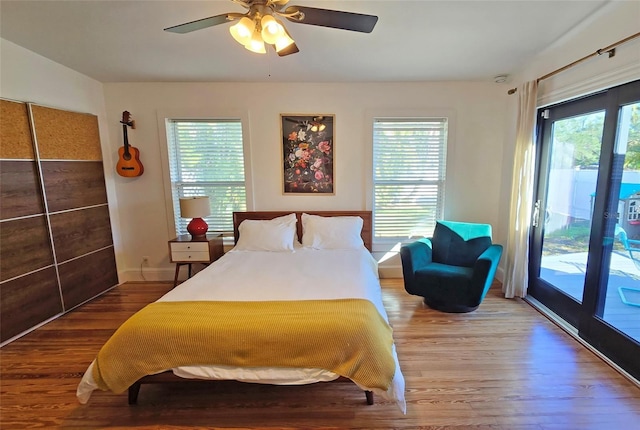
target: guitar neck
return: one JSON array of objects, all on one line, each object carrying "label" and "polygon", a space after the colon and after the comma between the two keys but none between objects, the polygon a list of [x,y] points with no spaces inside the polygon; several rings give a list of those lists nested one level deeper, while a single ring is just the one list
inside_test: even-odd
[{"label": "guitar neck", "polygon": [[123,128],[124,146],[124,153],[128,156],[130,155],[129,152],[128,131],[127,133],[127,124],[123,124]]}]

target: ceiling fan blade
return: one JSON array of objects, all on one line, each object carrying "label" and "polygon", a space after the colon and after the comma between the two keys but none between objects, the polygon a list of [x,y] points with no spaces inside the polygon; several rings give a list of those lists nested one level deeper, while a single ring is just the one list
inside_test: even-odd
[{"label": "ceiling fan blade", "polygon": [[227,13],[202,19],[166,28],[163,30],[166,31],[176,33],[186,33],[202,29],[221,24],[228,22],[232,20],[236,19],[235,15],[243,15],[239,14],[231,14]]},{"label": "ceiling fan blade", "polygon": [[325,9],[302,6],[291,6],[286,8],[284,14],[289,15],[301,12],[305,15],[303,19],[296,19],[295,15],[291,17],[287,16],[287,19],[292,22],[328,27],[360,32],[369,33],[373,30],[378,20],[377,16]]},{"label": "ceiling fan blade", "polygon": [[293,43],[285,48],[284,48],[279,51],[277,51],[278,56],[282,57],[293,54],[299,52],[299,49],[295,43]]}]

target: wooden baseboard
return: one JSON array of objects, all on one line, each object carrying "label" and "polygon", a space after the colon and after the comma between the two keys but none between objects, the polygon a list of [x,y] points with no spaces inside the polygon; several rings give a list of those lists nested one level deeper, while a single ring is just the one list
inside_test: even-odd
[{"label": "wooden baseboard", "polygon": [[[122,282],[137,281],[162,282],[163,281],[173,281],[175,270],[175,266],[164,268],[148,268],[130,269],[120,272],[120,278]],[[186,279],[186,270],[183,270],[180,279],[182,280]]]}]

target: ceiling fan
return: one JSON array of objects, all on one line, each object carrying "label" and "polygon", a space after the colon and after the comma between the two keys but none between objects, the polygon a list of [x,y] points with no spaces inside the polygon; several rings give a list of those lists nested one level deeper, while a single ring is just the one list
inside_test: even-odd
[{"label": "ceiling fan", "polygon": [[234,25],[230,27],[230,32],[234,39],[251,51],[258,53],[266,53],[265,43],[272,45],[279,56],[286,56],[300,51],[279,18],[284,18],[292,22],[347,30],[368,33],[372,31],[378,21],[378,16],[295,5],[287,6],[288,0],[230,0],[249,10],[245,14],[232,12],[201,19],[170,27],[163,30],[175,33],[186,33],[234,21],[239,21]]}]

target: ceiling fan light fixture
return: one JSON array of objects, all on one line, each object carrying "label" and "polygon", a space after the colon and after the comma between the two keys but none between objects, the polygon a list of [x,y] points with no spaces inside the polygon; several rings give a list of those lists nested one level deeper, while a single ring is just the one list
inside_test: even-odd
[{"label": "ceiling fan light fixture", "polygon": [[282,27],[283,32],[282,33],[280,37],[278,37],[274,44],[275,46],[276,52],[280,53],[282,51],[293,44],[294,44],[294,40],[290,37],[288,33],[284,27]]},{"label": "ceiling fan light fixture", "polygon": [[266,52],[264,41],[262,39],[259,32],[255,31],[252,36],[248,43],[244,45],[246,49],[255,53],[265,54]]},{"label": "ceiling fan light fixture", "polygon": [[169,32],[182,34],[238,20],[237,24],[230,26],[230,33],[235,40],[249,50],[258,53],[266,53],[265,42],[273,46],[280,57],[286,56],[299,52],[298,47],[279,18],[298,23],[366,33],[370,33],[378,20],[378,16],[336,10],[295,5],[286,7],[290,0],[230,0],[248,9],[246,13],[229,12],[172,26],[164,29]]},{"label": "ceiling fan light fixture", "polygon": [[277,19],[270,15],[264,15],[261,20],[261,25],[262,29],[261,34],[264,41],[269,44],[275,44],[277,40],[285,34],[284,27]]},{"label": "ceiling fan light fixture", "polygon": [[245,46],[250,43],[252,39],[255,32],[255,23],[251,19],[247,17],[243,17],[238,23],[230,27],[230,32],[233,38],[239,43]]}]

